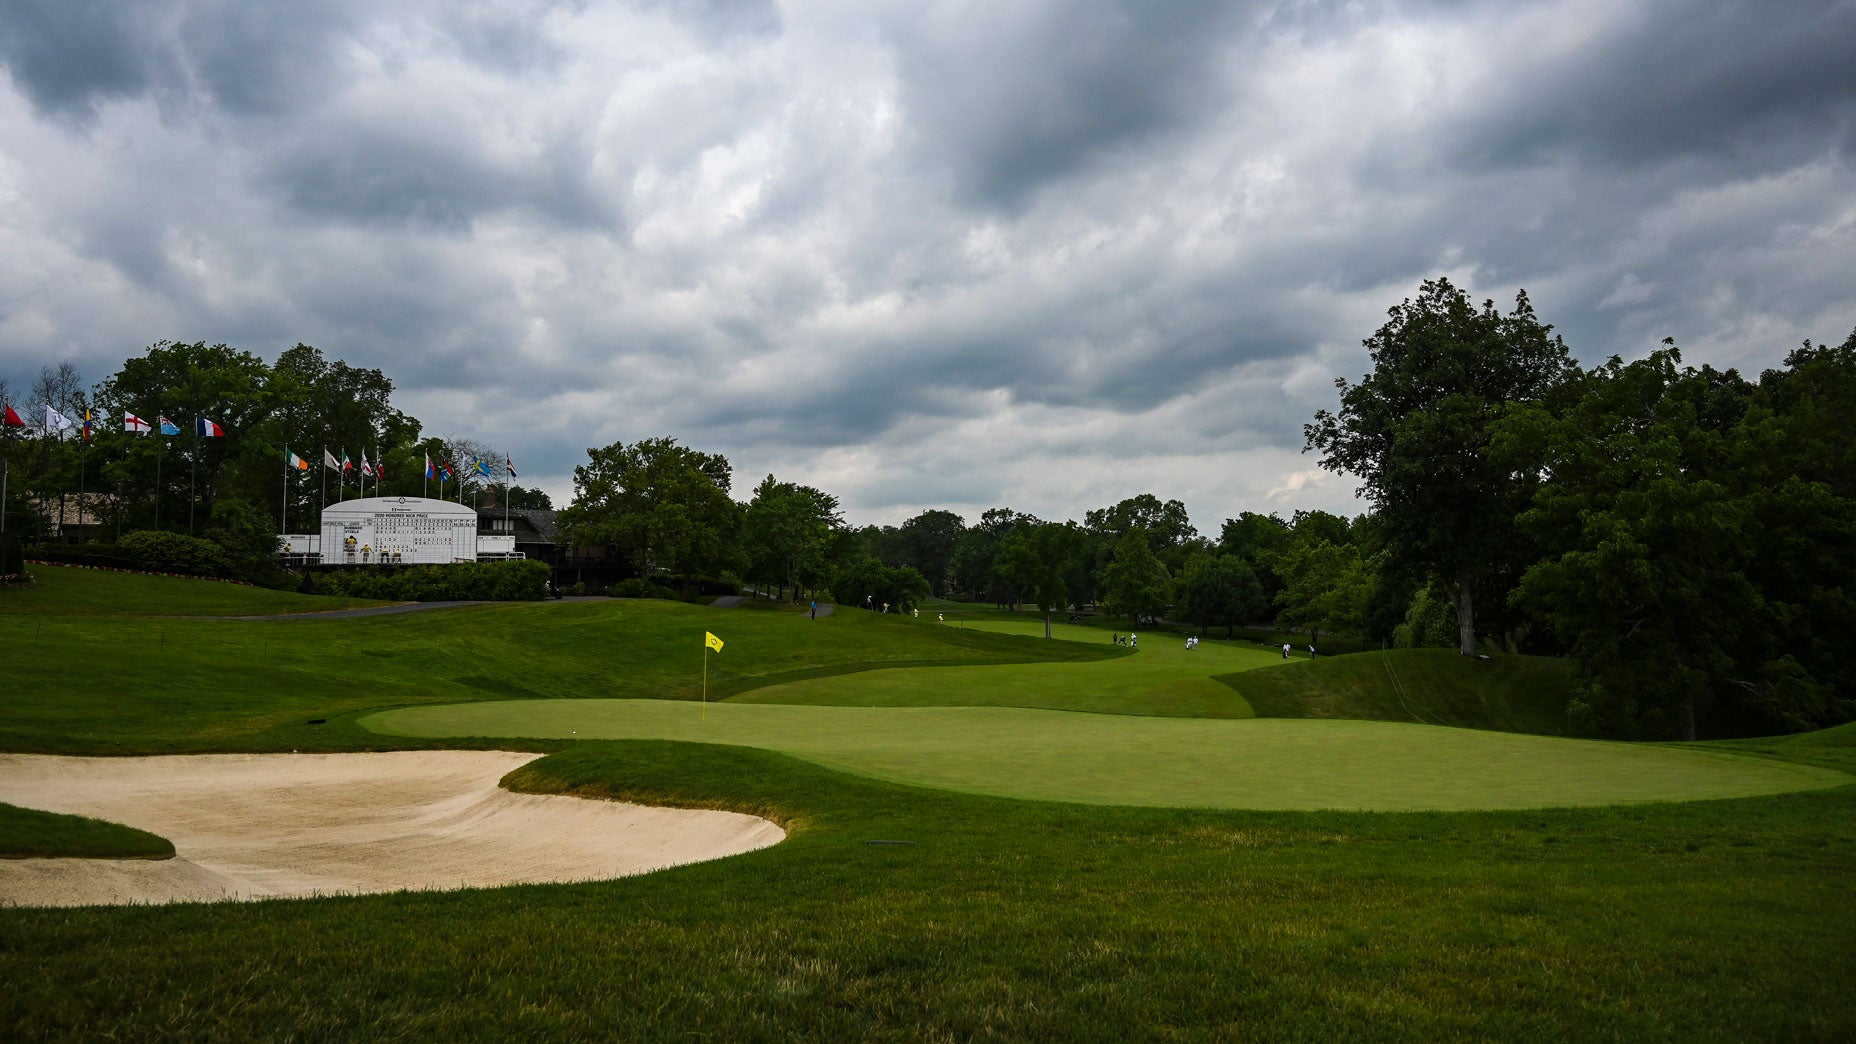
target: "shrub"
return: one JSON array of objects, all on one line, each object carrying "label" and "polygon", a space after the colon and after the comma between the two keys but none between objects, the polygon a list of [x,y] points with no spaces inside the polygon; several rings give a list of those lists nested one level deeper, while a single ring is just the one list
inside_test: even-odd
[{"label": "shrub", "polygon": [[336,570],[318,574],[314,585],[321,593],[401,601],[461,601],[466,600],[531,601],[544,599],[550,571],[545,563],[530,560],[502,562],[420,566],[406,568],[372,567]]},{"label": "shrub", "polygon": [[118,557],[128,563],[127,567],[158,572],[175,572],[206,576],[222,576],[231,572],[231,564],[220,546],[211,541],[182,534],[159,531],[138,531],[124,535],[115,546]]},{"label": "shrub", "polygon": [[676,591],[664,585],[655,583],[641,578],[630,578],[608,588],[607,593],[610,597],[629,598],[647,598],[669,600],[676,600],[678,596]]}]

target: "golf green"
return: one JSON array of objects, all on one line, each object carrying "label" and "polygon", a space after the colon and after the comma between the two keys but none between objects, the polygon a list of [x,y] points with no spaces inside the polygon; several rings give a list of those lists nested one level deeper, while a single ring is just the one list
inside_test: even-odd
[{"label": "golf green", "polygon": [[1853,777],[1833,770],[1685,747],[1589,741],[1382,722],[1284,719],[1223,720],[1084,713],[1005,707],[859,707],[708,704],[672,701],[575,699],[495,702],[412,707],[367,715],[360,724],[377,732],[404,736],[678,740],[766,748],[865,776],[955,791],[1076,803],[1207,808],[1414,810],[1506,809],[1743,797],[1840,786]]}]

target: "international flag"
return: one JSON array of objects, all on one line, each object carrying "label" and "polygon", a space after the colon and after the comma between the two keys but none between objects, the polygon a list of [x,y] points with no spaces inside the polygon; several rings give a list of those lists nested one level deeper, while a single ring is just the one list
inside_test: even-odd
[{"label": "international flag", "polygon": [[712,633],[705,631],[705,646],[719,653],[723,648],[723,641],[718,637]]},{"label": "international flag", "polygon": [[158,416],[159,433],[164,436],[180,435],[180,428],[164,416]]},{"label": "international flag", "polygon": [[377,482],[384,477],[384,461],[376,460],[373,465],[373,474]]},{"label": "international flag", "polygon": [[84,412],[84,418],[82,426],[82,437],[86,442],[90,441],[93,427],[91,411],[87,406]]},{"label": "international flag", "polygon": [[374,472],[365,455],[364,450],[360,459],[360,471],[363,476],[373,477]]},{"label": "international flag", "polygon": [[425,478],[429,480],[435,477],[435,470],[431,459],[428,453],[425,457]]},{"label": "international flag", "polygon": [[310,467],[309,462],[292,452],[286,449],[286,461],[289,468],[301,471],[307,471]]},{"label": "international flag", "polygon": [[474,469],[479,476],[487,478],[492,476],[493,472],[491,467],[487,461],[478,457],[474,462]]},{"label": "international flag", "polygon": [[0,426],[11,427],[27,427],[24,421],[9,403],[4,403],[3,421],[0,421]]},{"label": "international flag", "polygon": [[72,427],[72,422],[54,407],[47,405],[45,409],[45,429],[51,431],[63,431]]},{"label": "international flag", "polygon": [[324,466],[333,470],[342,471],[342,464],[325,447],[324,454]]},{"label": "international flag", "polygon": [[125,411],[124,418],[124,431],[145,434],[151,431],[151,426],[148,422],[129,412]]},{"label": "international flag", "polygon": [[505,463],[506,474],[511,478],[517,477],[518,473],[511,459],[506,454]]},{"label": "international flag", "polygon": [[439,472],[440,481],[451,481],[454,476],[452,468],[445,462],[439,461],[437,465]]},{"label": "international flag", "polygon": [[211,420],[201,417],[196,420],[196,431],[198,436],[205,437],[223,437],[225,433],[222,427]]},{"label": "international flag", "polygon": [[341,459],[339,467],[344,474],[348,471],[353,470],[354,466],[345,451]]}]

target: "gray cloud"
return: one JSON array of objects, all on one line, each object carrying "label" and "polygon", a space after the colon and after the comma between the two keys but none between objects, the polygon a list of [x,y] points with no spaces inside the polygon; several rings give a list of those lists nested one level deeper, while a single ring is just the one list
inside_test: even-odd
[{"label": "gray cloud", "polygon": [[1640,353],[1673,335],[1691,361],[1761,369],[1805,337],[1839,341],[1856,321],[1844,274],[1856,267],[1856,74],[1838,49],[1856,33],[1856,4],[1674,6],[1663,2],[1172,4],[1146,10],[1044,5],[674,1],[377,5],[339,0],[274,8],[207,0],[129,6],[18,2],[0,16],[0,376],[20,388],[47,362],[71,357],[94,380],[155,339],[225,341],[267,355],[300,341],[395,378],[401,404],[433,430],[485,438],[564,500],[586,447],[662,434],[732,457],[744,482],[771,471],[840,494],[855,519],[896,521],[928,506],[977,512],[1000,503],[1063,518],[1145,491],[1186,500],[1202,530],[1244,509],[1351,508],[1352,479],[1322,475],[1301,452],[1301,423],[1367,365],[1359,344],[1422,279],[1442,272],[1506,307],[1521,286],[1586,361]]}]

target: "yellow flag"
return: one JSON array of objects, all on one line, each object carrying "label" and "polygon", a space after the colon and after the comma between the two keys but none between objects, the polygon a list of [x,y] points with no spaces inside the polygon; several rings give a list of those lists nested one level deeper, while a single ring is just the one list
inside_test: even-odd
[{"label": "yellow flag", "polygon": [[712,633],[705,631],[705,644],[708,648],[718,652],[722,651],[724,642]]}]

